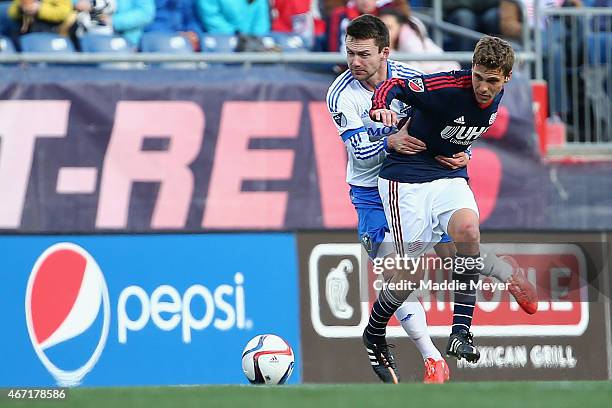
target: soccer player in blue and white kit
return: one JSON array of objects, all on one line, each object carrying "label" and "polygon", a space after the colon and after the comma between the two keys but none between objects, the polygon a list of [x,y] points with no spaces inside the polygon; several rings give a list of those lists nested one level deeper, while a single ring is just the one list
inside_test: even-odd
[{"label": "soccer player in blue and white kit", "polygon": [[[397,126],[385,126],[370,119],[371,98],[376,84],[388,78],[409,78],[423,74],[406,64],[387,59],[389,51],[388,31],[382,20],[370,15],[363,15],[353,20],[347,28],[346,47],[349,70],[339,76],[330,87],[327,96],[327,106],[348,152],[347,181],[350,185],[351,200],[357,210],[359,236],[370,257],[383,256],[378,250],[388,230],[387,223],[377,187],[378,173],[388,150],[410,153],[425,149],[415,138],[416,145],[411,144],[407,133],[398,132]],[[446,381],[449,376],[448,367],[428,334],[425,313],[422,304],[417,299],[406,303],[397,311],[396,316],[421,353],[425,363],[424,383],[438,383]],[[383,381],[397,382],[397,375],[389,381],[389,371],[377,361],[370,359],[375,371]],[[400,115],[406,116],[410,107],[400,102],[394,102],[393,107]],[[465,166],[468,160],[467,155],[462,153],[458,158],[447,158],[457,166]],[[438,250],[441,256],[451,256],[454,250],[440,246]]]},{"label": "soccer player in blue and white kit", "polygon": [[[419,76],[406,79],[400,78],[388,79],[378,86],[372,99],[371,118],[389,127],[398,123],[397,113],[393,109],[393,104],[399,101],[413,106],[408,132],[426,144],[427,150],[414,155],[404,155],[392,151],[386,158],[379,173],[378,186],[397,254],[401,256],[419,257],[446,234],[451,235],[457,250],[454,264],[462,266],[463,273],[453,272],[453,280],[463,285],[462,289],[455,292],[452,332],[446,350],[446,354],[476,362],[480,356],[469,331],[475,303],[475,288],[471,283],[478,281],[481,264],[476,260],[480,257],[478,209],[473,194],[467,183],[468,176],[465,168],[450,169],[434,157],[441,155],[451,157],[465,150],[493,124],[503,92],[503,85],[510,80],[515,54],[508,43],[498,38],[486,36],[479,41],[474,52],[472,69]],[[395,290],[388,286],[382,289],[374,306],[368,327],[375,332],[383,333],[390,318],[408,296],[409,290]],[[535,313],[537,309],[537,292],[518,268],[501,280],[509,283],[510,292],[527,313]],[[363,336],[367,347],[384,360],[388,353],[384,339]],[[415,271],[397,269],[389,282],[394,283],[410,281]],[[395,367],[387,362],[388,371],[394,371]]]}]

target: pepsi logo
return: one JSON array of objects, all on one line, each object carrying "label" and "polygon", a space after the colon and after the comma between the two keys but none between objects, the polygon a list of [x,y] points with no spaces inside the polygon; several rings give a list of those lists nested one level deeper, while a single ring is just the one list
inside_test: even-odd
[{"label": "pepsi logo", "polygon": [[[72,386],[79,385],[83,379],[93,368],[99,359],[106,343],[110,321],[110,308],[108,288],[101,270],[93,257],[83,248],[73,243],[63,242],[53,245],[44,251],[36,261],[29,278],[26,291],[25,304],[26,322],[31,342],[38,357],[60,386]],[[85,354],[72,352],[70,345],[77,341],[86,341],[92,343]]]}]

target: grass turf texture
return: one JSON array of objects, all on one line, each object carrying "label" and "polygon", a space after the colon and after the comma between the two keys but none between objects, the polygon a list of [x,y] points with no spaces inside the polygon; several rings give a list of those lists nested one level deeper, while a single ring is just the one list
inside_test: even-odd
[{"label": "grass turf texture", "polygon": [[567,407],[612,407],[612,381],[591,382],[505,382],[451,383],[443,385],[403,384],[396,386],[379,384],[309,385],[271,387],[241,386],[166,387],[82,388],[69,390],[67,401],[8,401],[5,394],[0,399],[0,407],[14,407],[22,406],[35,407],[141,407],[146,408],[169,407],[214,407],[317,408],[340,407],[453,407],[457,406],[473,408],[482,407],[492,408]]}]

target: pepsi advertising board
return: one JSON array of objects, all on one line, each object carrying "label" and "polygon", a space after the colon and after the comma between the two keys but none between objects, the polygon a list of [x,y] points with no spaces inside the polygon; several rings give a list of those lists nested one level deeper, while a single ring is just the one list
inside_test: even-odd
[{"label": "pepsi advertising board", "polygon": [[300,383],[298,283],[295,237],[289,234],[260,234],[54,236],[0,236],[0,266],[4,279],[0,292],[3,308],[4,329],[0,341],[0,386],[79,386],[248,383],[241,369],[241,354],[248,341],[257,334],[273,333],[285,339],[293,348],[296,367],[288,383]]}]

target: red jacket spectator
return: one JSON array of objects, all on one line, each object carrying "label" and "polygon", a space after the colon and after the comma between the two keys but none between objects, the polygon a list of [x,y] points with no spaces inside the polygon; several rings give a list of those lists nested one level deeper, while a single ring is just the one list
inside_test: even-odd
[{"label": "red jacket spectator", "polygon": [[271,0],[272,31],[281,32],[293,32],[294,30],[293,17],[301,14],[308,15],[308,18],[312,18],[314,23],[314,34],[318,36],[324,33],[325,29],[325,25],[320,16],[318,9],[313,10],[312,4],[312,0]]}]

